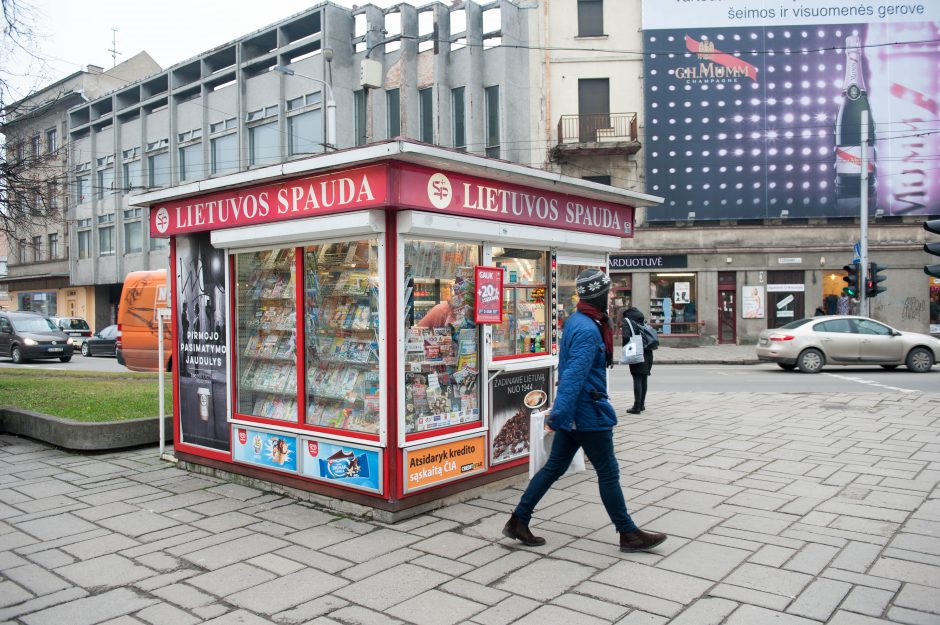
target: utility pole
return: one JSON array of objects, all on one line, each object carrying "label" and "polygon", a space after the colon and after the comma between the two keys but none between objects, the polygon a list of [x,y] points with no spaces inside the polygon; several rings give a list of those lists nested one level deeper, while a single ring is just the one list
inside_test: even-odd
[{"label": "utility pole", "polygon": [[860,193],[860,263],[858,272],[859,294],[859,313],[870,317],[869,312],[866,307],[866,296],[868,265],[868,162],[867,154],[869,115],[867,110],[862,110],[861,115],[861,134],[860,149],[861,171],[860,182],[861,186]]}]

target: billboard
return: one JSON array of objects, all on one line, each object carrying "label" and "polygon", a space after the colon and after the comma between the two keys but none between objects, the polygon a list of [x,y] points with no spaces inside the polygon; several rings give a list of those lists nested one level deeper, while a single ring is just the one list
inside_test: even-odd
[{"label": "billboard", "polygon": [[890,216],[939,214],[940,184],[936,155],[940,153],[940,1],[900,3],[877,0],[828,0],[823,3],[715,0],[708,2],[685,0],[643,0],[646,158],[648,191],[667,199],[650,217],[665,220],[765,219],[769,218],[858,217],[862,181],[862,112],[869,114],[867,155],[869,209]]}]

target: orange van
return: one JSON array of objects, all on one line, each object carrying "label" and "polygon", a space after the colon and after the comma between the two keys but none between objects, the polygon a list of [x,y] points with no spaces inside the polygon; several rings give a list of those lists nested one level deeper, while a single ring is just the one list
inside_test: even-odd
[{"label": "orange van", "polygon": [[[158,351],[158,339],[157,310],[168,306],[167,271],[161,270],[130,272],[125,279],[118,311],[118,324],[116,348],[116,355],[119,363],[134,371],[157,371]],[[172,330],[170,320],[166,319],[164,323],[164,366],[166,371],[170,371],[172,363]]]}]

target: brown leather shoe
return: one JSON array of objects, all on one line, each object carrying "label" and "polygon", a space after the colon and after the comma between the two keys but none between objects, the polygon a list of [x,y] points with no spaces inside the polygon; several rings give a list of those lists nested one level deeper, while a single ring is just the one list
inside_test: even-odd
[{"label": "brown leather shoe", "polygon": [[633,552],[648,551],[659,545],[666,540],[667,536],[665,534],[638,529],[633,532],[620,532],[620,552]]},{"label": "brown leather shoe", "polygon": [[541,537],[537,537],[532,534],[527,525],[520,520],[515,514],[512,514],[509,520],[504,527],[502,531],[503,535],[509,538],[521,541],[524,545],[531,546],[537,546],[544,545],[546,541]]}]

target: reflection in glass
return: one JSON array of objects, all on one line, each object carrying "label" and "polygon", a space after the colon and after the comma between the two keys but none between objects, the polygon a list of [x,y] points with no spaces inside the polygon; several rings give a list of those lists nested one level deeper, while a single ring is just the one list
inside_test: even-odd
[{"label": "reflection in glass", "polygon": [[493,247],[493,263],[504,269],[504,281],[503,322],[493,327],[493,357],[501,357],[548,352],[546,325],[547,254],[543,251]]}]

